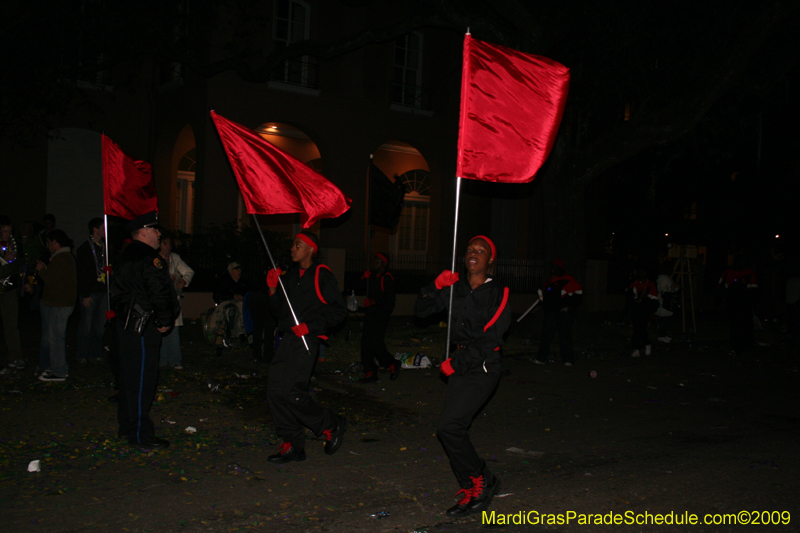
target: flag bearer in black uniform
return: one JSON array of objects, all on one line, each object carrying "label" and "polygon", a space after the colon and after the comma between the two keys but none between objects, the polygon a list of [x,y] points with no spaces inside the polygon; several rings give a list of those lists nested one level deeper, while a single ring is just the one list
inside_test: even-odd
[{"label": "flag bearer in black uniform", "polygon": [[388,272],[389,262],[388,255],[381,253],[376,253],[373,259],[372,269],[365,272],[363,277],[368,280],[368,289],[364,304],[366,309],[363,327],[361,347],[361,360],[366,375],[358,381],[364,383],[378,382],[376,359],[380,366],[389,369],[391,381],[397,379],[401,365],[386,348],[385,337],[390,317],[394,309],[396,300],[394,278],[392,274]]},{"label": "flag bearer in black uniform", "polygon": [[558,331],[560,346],[560,357],[565,366],[572,366],[574,362],[574,355],[572,339],[573,328],[577,308],[583,299],[583,290],[581,285],[570,275],[565,272],[563,259],[556,259],[551,262],[550,275],[538,292],[539,298],[543,302],[544,312],[543,325],[538,354],[534,362],[538,364],[547,364],[549,357],[551,341]]},{"label": "flag bearer in black uniform", "polygon": [[130,222],[125,228],[130,231],[132,240],[119,257],[112,278],[112,305],[116,314],[115,325],[119,346],[119,383],[120,389],[118,405],[119,437],[126,437],[131,445],[144,448],[167,448],[170,442],[155,436],[153,423],[148,414],[156,392],[162,334],[167,332],[172,326],[180,308],[167,267],[158,253],[160,234],[156,212],[150,212]]},{"label": "flag bearer in black uniform", "polygon": [[438,423],[437,434],[448,456],[452,468],[461,489],[457,494],[458,502],[445,513],[453,518],[481,512],[488,506],[492,498],[500,490],[500,480],[490,472],[484,460],[479,456],[470,440],[468,432],[472,421],[488,400],[498,385],[501,370],[499,349],[510,323],[510,312],[507,306],[509,290],[492,279],[497,250],[489,237],[477,236],[470,241],[466,253],[465,262],[467,274],[466,279],[460,280],[458,274],[445,269],[432,284],[421,290],[414,309],[417,316],[424,317],[447,308],[453,290],[452,323],[452,339],[458,348],[453,356],[442,363],[440,371],[448,377],[444,410]]},{"label": "flag bearer in black uniform", "polygon": [[[321,339],[327,339],[326,333],[346,319],[347,311],[335,277],[328,267],[315,261],[320,246],[316,235],[303,231],[295,236],[291,249],[292,260],[295,264],[282,280],[287,295],[278,293],[280,271],[271,269],[267,277],[270,309],[278,321],[278,329],[283,332],[283,338],[269,368],[268,389],[268,402],[278,435],[283,441],[277,454],[268,457],[269,462],[305,461],[305,428],[309,428],[316,436],[326,435],[325,453],[332,456],[341,446],[346,426],[346,418],[320,406],[309,392],[309,383],[318,353]],[[297,325],[287,302],[287,296],[299,323]],[[309,345],[306,350],[303,340]]]}]

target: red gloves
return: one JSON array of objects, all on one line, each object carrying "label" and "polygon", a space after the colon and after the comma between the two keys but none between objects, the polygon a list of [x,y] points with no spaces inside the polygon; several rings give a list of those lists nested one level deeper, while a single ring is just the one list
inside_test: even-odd
[{"label": "red gloves", "polygon": [[276,288],[279,283],[279,278],[281,271],[278,269],[272,269],[268,271],[266,281],[268,287],[272,288]]},{"label": "red gloves", "polygon": [[362,274],[361,279],[366,279],[370,278],[372,274],[370,270],[367,270]]},{"label": "red gloves", "polygon": [[364,303],[364,308],[369,307],[374,304],[373,303],[371,299],[365,298]]},{"label": "red gloves", "polygon": [[440,366],[440,370],[445,376],[449,376],[455,373],[455,371],[452,366],[452,362],[451,364],[452,359],[446,359]]},{"label": "red gloves", "polygon": [[309,332],[307,325],[305,323],[301,323],[297,325],[292,327],[291,328],[293,332],[297,337],[301,337],[308,334]]},{"label": "red gloves", "polygon": [[444,270],[435,280],[435,284],[436,288],[441,290],[442,288],[450,286],[457,282],[459,279],[459,273],[454,273],[448,270]]}]

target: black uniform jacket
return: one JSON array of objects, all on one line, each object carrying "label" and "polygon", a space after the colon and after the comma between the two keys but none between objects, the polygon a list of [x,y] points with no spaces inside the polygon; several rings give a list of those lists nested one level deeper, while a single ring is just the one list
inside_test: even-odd
[{"label": "black uniform jacket", "polygon": [[[328,267],[315,262],[307,269],[301,278],[299,268],[296,263],[291,270],[281,278],[299,322],[307,325],[310,336],[324,336],[329,330],[343,322],[347,316],[347,309],[335,277]],[[278,320],[278,330],[288,332],[295,324],[284,295],[282,294],[279,286],[277,291],[269,297],[270,310]]]},{"label": "black uniform jacket", "polygon": [[452,286],[438,290],[433,282],[421,290],[415,305],[415,314],[420,317],[425,317],[448,307],[451,288],[453,292],[452,327],[452,342],[459,344],[459,350],[453,357],[452,366],[456,375],[462,375],[472,372],[500,373],[500,355],[499,348],[503,343],[503,337],[510,325],[511,315],[507,303],[509,291],[496,281],[488,281],[473,291],[467,280],[461,279]]},{"label": "black uniform jacket", "polygon": [[155,311],[154,322],[158,327],[172,325],[180,310],[179,303],[166,264],[156,250],[147,244],[137,240],[132,240],[119,257],[115,266],[111,280],[112,305],[118,317],[124,319],[132,300],[145,312]]},{"label": "black uniform jacket", "polygon": [[368,280],[368,292],[367,297],[371,302],[370,306],[366,308],[366,314],[373,315],[384,317],[390,316],[394,309],[396,301],[395,285],[393,274],[386,272],[383,274],[374,276]]}]

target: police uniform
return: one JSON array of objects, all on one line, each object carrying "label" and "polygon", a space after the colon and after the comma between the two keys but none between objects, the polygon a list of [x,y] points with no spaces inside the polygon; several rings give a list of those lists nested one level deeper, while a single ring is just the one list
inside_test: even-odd
[{"label": "police uniform", "polygon": [[[396,301],[394,278],[392,274],[387,271],[370,277],[365,305],[366,309],[362,333],[361,350],[361,360],[366,376],[365,380],[377,380],[375,359],[382,367],[390,369],[392,379],[396,379],[400,365],[386,348],[385,337],[390,317],[394,309]],[[388,264],[388,258],[385,254],[375,255]]]},{"label": "police uniform", "polygon": [[[319,405],[309,390],[309,383],[319,349],[320,338],[325,339],[328,331],[343,322],[347,316],[347,310],[334,275],[327,266],[314,262],[307,270],[300,270],[297,264],[284,276],[282,282],[299,323],[305,323],[309,332],[305,337],[309,350],[305,348],[302,338],[295,335],[291,329],[295,324],[284,295],[279,290],[269,297],[270,310],[277,319],[279,331],[283,332],[282,340],[269,367],[268,390],[268,402],[277,433],[284,443],[280,453],[271,457],[270,461],[305,460],[305,427],[310,429],[317,437],[332,429],[340,438],[346,424],[344,418]],[[326,446],[326,454],[336,450]]]},{"label": "police uniform", "polygon": [[[120,372],[119,381],[120,390],[118,405],[119,437],[126,437],[131,444],[147,447],[166,447],[170,443],[155,436],[153,423],[148,414],[156,392],[162,335],[157,328],[173,325],[180,308],[167,267],[157,250],[146,243],[133,239],[118,258],[111,282],[112,305],[116,315],[115,326],[118,340]],[[127,225],[126,229],[132,232],[141,228],[158,226],[157,213],[151,212],[136,219]]]}]

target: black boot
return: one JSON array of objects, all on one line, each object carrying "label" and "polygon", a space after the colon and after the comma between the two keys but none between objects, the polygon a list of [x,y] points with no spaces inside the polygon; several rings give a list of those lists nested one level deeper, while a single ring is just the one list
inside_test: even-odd
[{"label": "black boot", "polygon": [[456,495],[456,497],[463,493],[463,495],[456,504],[446,511],[446,515],[455,518],[462,517],[472,513],[469,507],[472,497],[472,488],[466,489],[462,488]]},{"label": "black boot", "polygon": [[476,477],[471,477],[473,483],[472,498],[468,506],[471,513],[477,513],[487,508],[495,494],[500,490],[501,484],[500,479],[488,472],[486,474]]}]

